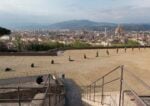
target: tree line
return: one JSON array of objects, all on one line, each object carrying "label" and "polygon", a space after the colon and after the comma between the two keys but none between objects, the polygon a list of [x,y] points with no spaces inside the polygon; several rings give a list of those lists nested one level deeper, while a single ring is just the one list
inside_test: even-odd
[{"label": "tree line", "polygon": [[0,27],[0,36],[7,35],[11,34],[11,30],[4,28]]}]

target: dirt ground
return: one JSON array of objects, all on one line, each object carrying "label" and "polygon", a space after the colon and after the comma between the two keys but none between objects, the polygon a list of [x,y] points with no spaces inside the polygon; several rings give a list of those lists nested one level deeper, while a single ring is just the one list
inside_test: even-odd
[{"label": "dirt ground", "polygon": [[[63,55],[57,56],[0,56],[0,79],[10,78],[14,77],[18,77],[36,75],[52,73],[56,73],[58,74],[65,73],[66,77],[67,77],[74,80],[80,86],[89,84],[114,68],[120,65],[124,65],[124,69],[132,72],[140,78],[146,83],[150,86],[150,49],[148,48],[144,49],[144,48],[139,51],[138,49],[134,49],[134,51],[130,50],[132,49],[127,49],[126,54],[124,50],[125,49],[120,49],[118,54],[116,53],[116,49],[109,50],[110,55],[108,56],[105,49],[89,50],[71,50],[65,51]],[[13,71],[9,72],[5,72],[5,67],[9,67],[13,69]],[[127,78],[129,82],[134,82],[133,85],[137,83],[131,78]],[[35,68],[31,68],[31,63],[34,63],[36,67]],[[98,51],[99,53],[99,57],[96,57],[96,52]],[[51,63],[52,58],[54,60],[55,64],[51,64]],[[73,61],[68,61],[69,55]],[[88,59],[84,59],[84,54],[86,54],[87,58]]]}]

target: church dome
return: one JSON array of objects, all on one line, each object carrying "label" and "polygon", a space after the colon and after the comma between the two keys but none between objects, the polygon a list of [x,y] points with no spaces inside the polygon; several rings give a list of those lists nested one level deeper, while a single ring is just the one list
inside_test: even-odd
[{"label": "church dome", "polygon": [[124,32],[123,28],[119,25],[118,26],[115,30],[115,35],[120,35],[124,34]]}]

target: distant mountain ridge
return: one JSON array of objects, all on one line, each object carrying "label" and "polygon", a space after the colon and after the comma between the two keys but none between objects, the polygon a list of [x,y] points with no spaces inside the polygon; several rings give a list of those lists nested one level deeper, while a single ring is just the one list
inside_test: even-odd
[{"label": "distant mountain ridge", "polygon": [[116,24],[112,23],[104,23],[106,22],[101,23],[87,20],[70,20],[72,21],[67,21],[54,24],[53,24],[49,26],[50,28],[59,29],[83,29],[86,28],[84,29],[92,27],[105,26],[116,26]]},{"label": "distant mountain ridge", "polygon": [[[119,24],[114,23],[104,22],[96,22],[88,20],[69,20],[71,21],[66,21],[53,24],[35,24],[23,25],[21,26],[20,24],[20,27],[16,27],[16,28],[21,29],[32,29],[30,30],[35,29],[75,29],[73,30],[80,29],[96,30],[99,30],[100,31],[105,29],[106,28],[109,30],[114,30],[117,26]],[[122,23],[121,26],[124,27],[125,30],[128,30],[131,31],[129,30],[140,31],[140,30],[145,31],[150,30],[150,24],[126,24]]]}]

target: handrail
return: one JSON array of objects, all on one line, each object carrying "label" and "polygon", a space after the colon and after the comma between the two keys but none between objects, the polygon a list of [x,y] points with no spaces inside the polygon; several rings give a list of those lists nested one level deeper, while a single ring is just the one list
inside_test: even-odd
[{"label": "handrail", "polygon": [[[100,99],[102,106],[104,103],[104,95],[105,97],[104,93],[105,85],[108,84],[109,84],[115,81],[119,80],[120,82],[118,86],[120,86],[119,90],[118,94],[119,92],[119,100],[116,99],[116,101],[113,100],[113,103],[116,102],[115,104],[119,104],[116,106],[125,106],[123,105],[124,101],[124,91],[123,87],[125,86],[129,87],[128,88],[133,94],[137,99],[142,106],[146,106],[145,102],[141,99],[137,93],[137,92],[134,91],[125,81],[124,76],[124,72],[128,72],[131,75],[139,82],[144,85],[144,87],[148,88],[148,90],[150,90],[150,86],[138,77],[133,73],[127,70],[124,70],[124,66],[122,65],[123,66],[119,66],[115,68],[100,78],[99,78],[93,82],[84,89],[85,93],[83,93],[87,95],[84,95],[88,98],[87,99],[91,100],[91,98],[93,98],[94,102],[96,102],[95,100],[95,92],[96,94],[95,89],[99,88],[97,89],[101,90],[97,92],[101,93],[101,101]],[[117,70],[118,69],[120,68],[120,72],[119,77],[111,79],[110,81],[105,82],[105,77],[106,77],[110,74]],[[91,92],[90,92],[93,88],[94,90],[94,96],[92,97],[91,96]],[[98,81],[102,81],[102,83],[98,84],[97,83]],[[111,96],[110,99],[112,99]]]},{"label": "handrail", "polygon": [[[102,85],[96,86],[95,84],[95,88],[98,87],[102,88],[102,86],[106,85],[112,82],[116,81],[120,79],[120,77],[116,78],[110,81],[106,82]],[[84,87],[90,87],[88,86],[81,86]],[[91,84],[90,86],[92,86]]]},{"label": "handrail", "polygon": [[108,76],[110,74],[120,68],[122,66],[119,66],[115,68],[103,76],[104,77]]},{"label": "handrail", "polygon": [[[97,87],[101,88],[101,91],[99,92],[102,92],[101,97],[101,104],[104,105],[104,95],[105,97],[104,92],[104,86],[107,84],[109,84],[115,81],[118,81],[119,79],[120,83],[120,91],[119,96],[120,94],[119,98],[118,103],[119,101],[119,106],[121,106],[121,102],[122,96],[121,97],[122,93],[122,87],[123,73],[123,65],[121,66],[119,66],[115,68],[109,72],[105,74],[105,75],[100,78],[99,78],[84,88],[84,91],[87,96],[87,100],[88,99],[90,98],[91,101],[91,91],[93,88],[94,90],[93,102],[94,101],[95,103],[95,95],[96,91],[95,90]],[[120,69],[120,73],[121,73],[119,76],[119,77],[113,79],[106,82],[105,81],[105,77],[106,77],[115,71],[117,71],[117,69]],[[96,83],[99,81],[102,80],[102,84],[97,86]]]},{"label": "handrail", "polygon": [[129,89],[136,97],[139,101],[140,100],[141,103],[145,106],[146,106],[145,102],[142,100],[140,98],[136,92],[124,81],[123,82]]},{"label": "handrail", "polygon": [[116,78],[103,84],[103,86],[115,81],[119,80],[121,78],[119,77],[117,78]]},{"label": "handrail", "polygon": [[119,66],[115,68],[100,78],[99,78],[93,82],[88,86],[90,86],[101,79],[107,76],[121,67],[122,66]]}]

